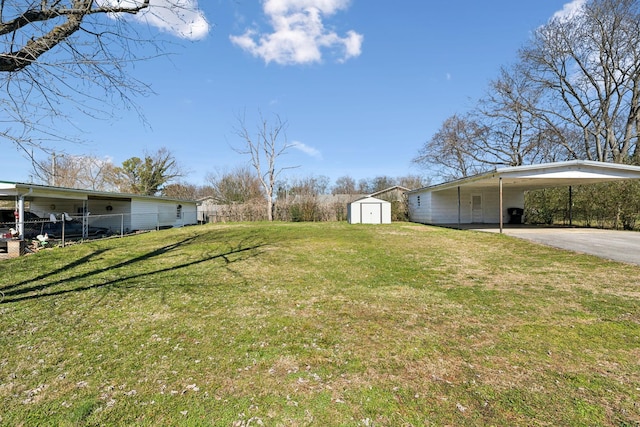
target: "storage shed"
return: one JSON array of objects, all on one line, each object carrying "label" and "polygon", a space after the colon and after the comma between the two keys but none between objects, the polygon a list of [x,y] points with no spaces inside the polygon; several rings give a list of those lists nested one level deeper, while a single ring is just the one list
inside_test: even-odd
[{"label": "storage shed", "polygon": [[391,203],[387,201],[372,197],[363,197],[348,204],[347,213],[347,219],[350,224],[391,224]]},{"label": "storage shed", "polygon": [[575,160],[571,161],[502,168],[483,174],[440,184],[408,192],[409,218],[412,222],[440,225],[483,223],[488,224],[500,224],[501,231],[504,222],[510,221],[522,222],[521,213],[524,207],[524,191],[552,187],[580,185],[611,181],[640,179],[640,167],[627,165],[590,161]]}]

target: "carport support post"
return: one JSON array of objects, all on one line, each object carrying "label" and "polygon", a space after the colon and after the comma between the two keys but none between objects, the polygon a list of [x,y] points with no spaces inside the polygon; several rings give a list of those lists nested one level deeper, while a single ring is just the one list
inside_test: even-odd
[{"label": "carport support post", "polygon": [[572,197],[572,186],[569,186],[569,225],[572,226],[572,208],[573,204]]},{"label": "carport support post", "polygon": [[88,237],[88,215],[89,213],[87,200],[83,201],[83,217],[82,215],[83,228],[82,235],[83,239],[87,239]]},{"label": "carport support post", "polygon": [[18,214],[17,223],[17,230],[20,237],[20,240],[24,240],[24,204],[25,200],[24,195],[20,195],[18,199],[18,203],[17,210]]},{"label": "carport support post", "polygon": [[459,185],[457,188],[457,202],[458,214],[457,218],[458,224],[457,224],[459,229],[461,225],[461,190]]},{"label": "carport support post", "polygon": [[503,181],[502,177],[499,177],[499,211],[500,209],[499,216],[499,223],[500,233],[503,233]]}]

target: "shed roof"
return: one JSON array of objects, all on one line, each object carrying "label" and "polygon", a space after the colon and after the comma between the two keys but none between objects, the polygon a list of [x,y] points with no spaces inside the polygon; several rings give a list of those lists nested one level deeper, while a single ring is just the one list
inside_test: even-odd
[{"label": "shed roof", "polygon": [[640,179],[640,167],[628,165],[580,160],[502,168],[490,172],[443,183],[411,191],[411,193],[430,191],[440,191],[457,187],[488,188],[497,188],[501,178],[503,185],[527,190],[541,188],[579,185],[630,179]]},{"label": "shed roof", "polygon": [[364,196],[351,202],[351,204],[366,203],[367,203],[391,204],[388,201],[381,199],[369,196]]}]

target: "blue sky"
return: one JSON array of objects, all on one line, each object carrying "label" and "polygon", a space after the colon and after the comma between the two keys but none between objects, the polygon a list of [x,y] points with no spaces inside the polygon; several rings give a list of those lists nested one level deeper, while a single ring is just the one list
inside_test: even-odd
[{"label": "blue sky", "polygon": [[[346,174],[356,179],[424,173],[410,163],[422,143],[437,131],[443,121],[452,114],[464,112],[486,91],[488,81],[498,76],[498,69],[515,61],[517,51],[536,27],[545,23],[555,13],[580,1],[558,0],[424,1],[336,0],[211,0],[196,2],[183,1],[195,10],[195,30],[180,29],[182,36],[172,36],[171,56],[138,63],[131,71],[134,76],[150,84],[156,95],[136,99],[148,122],[146,127],[133,112],[124,112],[112,120],[98,121],[82,116],[75,117],[85,144],[60,143],[60,152],[109,158],[118,165],[128,158],[167,147],[188,173],[183,181],[203,185],[206,174],[247,164],[247,159],[232,149],[243,142],[234,134],[238,115],[244,111],[250,131],[259,122],[259,113],[270,119],[275,113],[288,122],[287,140],[299,146],[279,159],[279,166],[300,166],[289,172],[289,177],[328,176],[332,181]],[[30,162],[17,160],[3,166],[2,180],[28,181]],[[299,31],[286,33],[282,30],[294,26]],[[307,12],[299,15],[301,4]]]}]

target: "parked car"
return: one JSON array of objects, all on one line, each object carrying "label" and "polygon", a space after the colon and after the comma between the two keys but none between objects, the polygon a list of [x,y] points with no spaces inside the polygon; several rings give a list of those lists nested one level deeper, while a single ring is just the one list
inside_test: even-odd
[{"label": "parked car", "polygon": [[[61,240],[64,226],[64,234],[65,238],[74,238],[83,237],[83,222],[75,219],[71,220],[63,221],[60,220],[55,222],[48,221],[37,224],[37,227],[30,227],[28,231],[25,229],[25,238],[33,238],[39,235],[43,235],[47,234],[49,238]],[[87,237],[108,237],[111,233],[109,228],[102,227],[88,226],[87,231]]]},{"label": "parked car", "polygon": [[[10,229],[17,230],[17,223],[15,215],[15,210],[13,209],[3,208],[5,209],[0,209],[0,237],[6,236],[10,234]],[[24,219],[25,235],[30,228],[36,228],[40,224],[36,224],[45,220],[28,211],[24,211]]]}]

